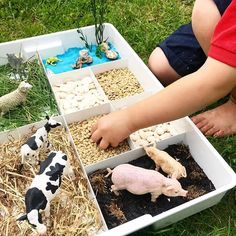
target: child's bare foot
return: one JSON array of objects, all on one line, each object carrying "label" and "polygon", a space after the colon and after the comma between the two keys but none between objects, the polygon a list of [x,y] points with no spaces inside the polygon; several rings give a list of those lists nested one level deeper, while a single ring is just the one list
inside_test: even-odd
[{"label": "child's bare foot", "polygon": [[214,109],[213,109],[192,117],[192,120],[195,124],[201,131],[201,132],[207,136],[221,137],[230,135],[235,134],[236,134],[236,104],[230,100],[229,101],[222,105]]}]

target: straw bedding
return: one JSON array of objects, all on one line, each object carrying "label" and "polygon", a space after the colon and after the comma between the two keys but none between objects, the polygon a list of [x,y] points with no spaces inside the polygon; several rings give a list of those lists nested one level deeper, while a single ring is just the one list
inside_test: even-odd
[{"label": "straw bedding", "polygon": [[[70,160],[70,162],[75,174],[75,179],[73,180],[64,176],[60,190],[60,192],[51,203],[51,211],[50,224],[47,228],[47,235],[53,236],[56,235],[95,235],[101,228],[102,224],[99,212],[92,198],[88,187],[87,180],[82,172],[80,163],[70,143],[67,133],[61,128],[53,131],[49,134],[49,139],[52,145],[52,150],[60,150],[66,153]],[[0,231],[0,235],[6,236],[37,235],[36,230],[31,227],[26,221],[20,222],[15,220],[22,214],[25,213],[25,208],[24,197],[27,189],[30,185],[33,177],[38,172],[39,166],[32,167],[30,164],[26,164],[20,173],[19,170],[21,160],[20,153],[20,147],[30,135],[27,135],[20,140],[16,140],[10,136],[8,142],[0,145]],[[45,153],[40,153],[40,160],[44,160],[47,154]],[[46,220],[43,213],[43,221],[46,225]]]}]

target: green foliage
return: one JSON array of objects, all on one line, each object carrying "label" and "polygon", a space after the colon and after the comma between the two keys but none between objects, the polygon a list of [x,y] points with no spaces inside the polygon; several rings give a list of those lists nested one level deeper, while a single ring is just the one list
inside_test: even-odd
[{"label": "green foliage", "polygon": [[[160,42],[181,25],[189,22],[191,17],[191,12],[194,0],[106,0],[106,22],[112,23],[141,58],[146,62],[151,52],[156,46]],[[54,0],[38,0],[36,4],[34,0],[0,0],[0,42],[4,42],[27,37],[71,29],[78,28],[78,21],[80,26],[94,25],[94,18],[91,9],[91,2],[87,0]],[[164,229],[156,230],[150,227],[135,233],[137,235],[180,236],[230,236],[236,235],[236,208],[235,203],[236,199],[235,190],[233,190],[225,196],[219,204],[213,207],[170,226]],[[229,137],[227,138],[209,138],[209,140],[229,164],[236,170],[236,137]],[[32,108],[24,110],[24,116],[28,124],[37,118],[30,113]],[[0,77],[0,95],[7,93],[5,84],[8,81]],[[17,119],[10,124],[5,124],[12,127],[16,126]],[[33,73],[41,81],[43,74]],[[34,86],[46,86],[46,81]],[[11,81],[11,90],[15,89],[16,85]],[[2,77],[2,72],[4,68],[0,68]],[[44,111],[40,114],[44,117]],[[13,113],[9,113],[5,119],[9,116]],[[53,110],[55,106],[51,104]],[[1,119],[0,124],[4,124]],[[28,102],[33,99],[28,99]]]},{"label": "green foliage", "polygon": [[89,45],[88,41],[87,40],[87,36],[83,34],[82,30],[80,29],[77,30],[77,31],[80,36],[80,39],[85,43],[85,47],[90,51],[92,50],[92,45]]},{"label": "green foliage", "polygon": [[102,58],[102,53],[103,53],[101,49],[101,45],[98,45],[96,48],[96,52],[95,53],[97,57]]}]

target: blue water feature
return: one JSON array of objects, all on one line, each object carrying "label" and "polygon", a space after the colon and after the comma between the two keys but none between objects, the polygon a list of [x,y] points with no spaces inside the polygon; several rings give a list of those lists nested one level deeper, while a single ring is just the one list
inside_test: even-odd
[{"label": "blue water feature", "polygon": [[[82,48],[75,47],[73,48],[69,48],[64,54],[56,55],[57,58],[61,60],[55,64],[57,65],[49,65],[46,63],[46,59],[42,61],[45,68],[50,70],[54,73],[57,74],[73,70],[73,64],[74,66],[76,62],[79,57],[79,53],[81,50],[88,49],[85,47],[80,47]],[[92,45],[92,49],[93,50],[89,51],[89,55],[92,56],[93,60],[93,62],[89,64],[83,64],[82,68],[95,65],[100,64],[111,61],[113,61],[107,58],[103,52],[101,58],[97,57],[95,53],[96,51],[97,46],[96,45]],[[117,51],[114,46],[110,43],[109,42],[109,46],[111,50]],[[121,58],[118,52],[118,57],[116,60],[120,59]]]}]

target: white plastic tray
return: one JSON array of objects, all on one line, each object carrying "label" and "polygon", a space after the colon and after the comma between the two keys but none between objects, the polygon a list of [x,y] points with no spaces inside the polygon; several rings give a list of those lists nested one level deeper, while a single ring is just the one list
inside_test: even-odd
[{"label": "white plastic tray", "polygon": [[[177,221],[196,213],[219,202],[226,192],[236,185],[236,176],[234,172],[208,141],[195,126],[188,117],[174,121],[179,134],[158,143],[159,148],[163,149],[171,144],[182,142],[189,146],[191,154],[195,160],[215,186],[216,190],[160,214],[154,217],[150,215],[146,215],[109,230],[108,230],[101,214],[101,219],[104,223],[105,232],[102,235],[125,235],[152,224],[157,228],[163,227]],[[134,73],[144,90],[143,93],[113,101],[108,100],[105,104],[73,113],[60,116],[58,119],[66,126],[72,122],[79,121],[90,118],[95,115],[102,114],[123,108],[147,97],[163,88],[160,83],[120,34],[112,24],[105,24],[104,38],[108,37],[110,42],[115,46],[121,57],[120,60],[89,67],[90,68],[80,69],[55,75],[46,72],[51,86],[61,82],[70,77],[75,79],[79,76],[89,75],[93,75],[110,69],[128,67]],[[73,29],[67,31],[59,32],[0,44],[0,65],[7,64],[6,53],[12,53],[19,54],[21,49],[24,58],[27,59],[33,55],[38,54],[41,60],[51,56],[63,53],[68,49],[72,47],[82,47],[83,43],[78,36],[77,29]],[[143,149],[132,146],[132,142],[129,139],[131,150],[130,151],[85,167],[83,167],[84,173],[88,174],[100,168],[113,167],[119,164],[135,159],[144,154]],[[94,25],[81,28],[91,43],[95,43]],[[11,134],[15,136],[26,132],[33,124],[12,131]],[[10,132],[0,133],[0,143],[5,142]],[[38,126],[43,123],[37,123]],[[72,145],[75,146],[72,139]],[[77,152],[78,158],[80,154]],[[99,88],[99,84],[96,83]]]}]

